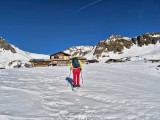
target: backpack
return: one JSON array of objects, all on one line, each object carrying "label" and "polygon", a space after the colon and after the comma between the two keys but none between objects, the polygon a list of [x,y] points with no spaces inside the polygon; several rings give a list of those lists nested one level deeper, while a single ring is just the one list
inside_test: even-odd
[{"label": "backpack", "polygon": [[80,62],[79,64],[78,58],[73,58],[72,60],[72,64],[73,68],[79,68],[80,66]]}]

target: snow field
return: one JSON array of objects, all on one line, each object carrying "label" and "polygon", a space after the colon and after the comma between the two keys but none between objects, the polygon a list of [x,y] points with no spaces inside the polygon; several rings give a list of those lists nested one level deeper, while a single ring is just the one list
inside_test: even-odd
[{"label": "snow field", "polygon": [[77,92],[73,92],[69,83],[69,87],[66,78],[69,77],[69,67],[56,67],[36,68],[8,69],[0,70],[0,119],[5,120],[160,120],[160,71],[156,69],[156,64],[147,63],[139,62],[127,62],[129,63],[105,64],[94,64],[84,65],[83,68],[82,75],[84,82],[85,88],[80,88]]}]

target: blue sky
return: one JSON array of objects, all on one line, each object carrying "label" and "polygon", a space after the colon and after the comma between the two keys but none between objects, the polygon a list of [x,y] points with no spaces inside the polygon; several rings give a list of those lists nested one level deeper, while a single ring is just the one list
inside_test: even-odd
[{"label": "blue sky", "polygon": [[13,44],[26,51],[37,53],[50,54],[61,51],[73,46],[84,45],[96,45],[99,41],[107,38],[113,34],[121,34],[122,36],[133,37],[141,34],[147,32],[160,32],[160,1],[158,0],[0,0],[0,36],[6,39],[9,43]]}]

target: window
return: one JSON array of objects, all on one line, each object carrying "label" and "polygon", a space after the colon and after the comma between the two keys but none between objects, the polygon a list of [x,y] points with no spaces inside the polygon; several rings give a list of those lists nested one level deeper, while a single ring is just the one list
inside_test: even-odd
[{"label": "window", "polygon": [[59,56],[56,56],[55,54],[54,59],[59,59]]}]

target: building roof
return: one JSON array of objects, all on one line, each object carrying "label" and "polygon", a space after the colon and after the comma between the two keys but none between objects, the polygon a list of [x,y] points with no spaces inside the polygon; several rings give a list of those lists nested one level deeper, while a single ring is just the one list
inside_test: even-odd
[{"label": "building roof", "polygon": [[53,54],[49,55],[52,56],[53,56],[61,53],[67,56],[72,56],[70,54],[63,52],[58,52]]}]

